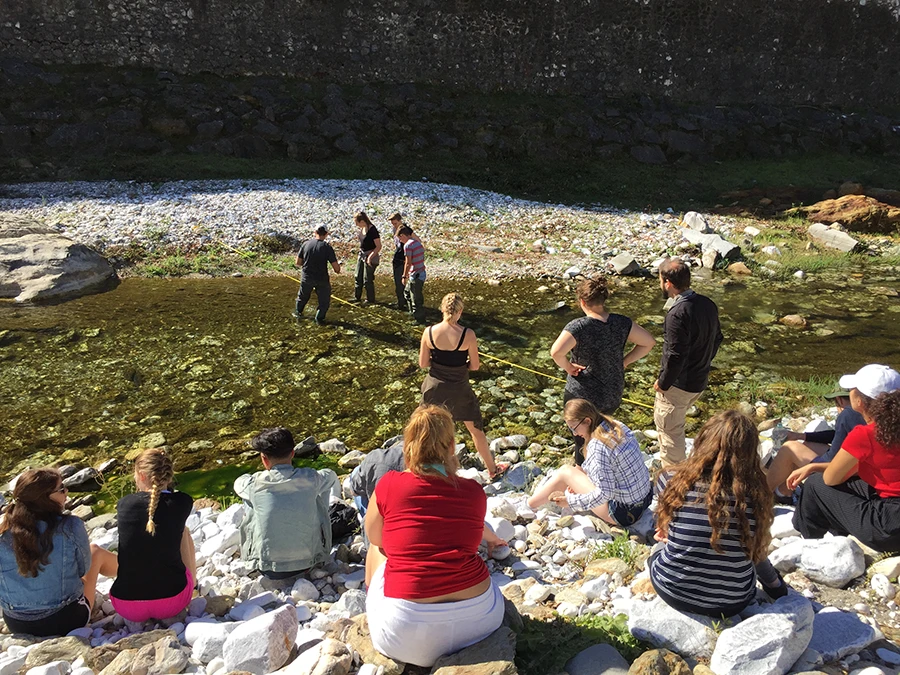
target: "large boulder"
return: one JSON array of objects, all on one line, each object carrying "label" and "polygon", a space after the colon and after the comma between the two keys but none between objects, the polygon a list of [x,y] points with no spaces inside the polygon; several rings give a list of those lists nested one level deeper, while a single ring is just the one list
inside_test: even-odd
[{"label": "large boulder", "polygon": [[404,669],[404,664],[395,661],[381,654],[374,648],[370,635],[365,614],[361,614],[349,619],[340,619],[334,623],[327,633],[327,636],[350,646],[357,652],[364,663],[371,664],[383,669],[383,675],[400,675]]},{"label": "large boulder", "polygon": [[842,588],[854,579],[864,574],[866,569],[864,553],[856,542],[847,537],[838,536],[824,539],[812,540],[799,539],[779,547],[769,555],[769,560],[780,572],[789,573],[799,568],[809,579],[836,588]]},{"label": "large boulder", "polygon": [[9,214],[0,214],[0,297],[13,297],[18,302],[68,299],[113,288],[119,282],[113,267],[97,252],[82,244],[78,244],[55,231],[24,216]]},{"label": "large boulder", "polygon": [[293,606],[285,605],[278,609],[248,621],[242,622],[226,639],[223,648],[223,655],[226,671],[241,670],[260,675],[276,670],[286,663],[295,643],[298,627],[297,613]]},{"label": "large boulder", "polygon": [[734,260],[740,257],[741,251],[739,246],[726,240],[719,235],[714,233],[704,233],[687,227],[683,227],[681,231],[682,236],[692,244],[700,246],[703,253],[710,251],[716,251],[724,260]]},{"label": "large boulder", "polygon": [[836,199],[825,200],[809,206],[792,209],[788,212],[804,215],[812,222],[829,224],[838,222],[851,231],[873,233],[891,233],[900,229],[900,208],[879,201],[871,197],[854,194],[849,194]]},{"label": "large boulder", "polygon": [[767,606],[734,627],[724,630],[719,637],[710,664],[711,669],[717,673],[729,673],[735,675],[784,675],[805,651],[813,635],[814,612],[810,601],[798,594],[792,593]]},{"label": "large boulder", "polygon": [[587,648],[575,655],[565,666],[565,670],[568,675],[627,675],[629,670],[629,664],[619,653],[615,648],[610,645],[600,643]]},{"label": "large boulder", "polygon": [[712,619],[701,615],[682,613],[672,608],[660,598],[656,597],[648,601],[635,600],[632,604],[627,626],[632,635],[657,647],[670,650],[682,656],[697,659],[707,659],[712,656],[717,638]]},{"label": "large boulder", "polygon": [[432,675],[516,675],[518,671],[514,663],[516,647],[516,635],[509,627],[501,626],[485,639],[450,655],[440,657],[435,663],[432,670]]},{"label": "large boulder", "polygon": [[826,607],[816,614],[813,624],[813,635],[808,647],[822,654],[823,662],[830,662],[835,661],[847,655],[859,652],[873,642],[884,637],[881,633],[866,623],[862,621],[853,613],[845,612],[833,607]]}]

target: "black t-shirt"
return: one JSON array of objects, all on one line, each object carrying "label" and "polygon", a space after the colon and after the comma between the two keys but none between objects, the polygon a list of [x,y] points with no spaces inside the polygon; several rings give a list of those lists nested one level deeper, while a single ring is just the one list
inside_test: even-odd
[{"label": "black t-shirt", "polygon": [[376,247],[375,240],[380,238],[380,233],[374,225],[369,227],[363,238],[362,237],[360,247],[363,252],[373,251]]},{"label": "black t-shirt", "polygon": [[149,492],[140,492],[123,497],[117,504],[119,538],[118,561],[118,575],[110,591],[112,596],[124,600],[152,600],[173,597],[183,591],[186,583],[185,566],[182,560],[180,548],[186,521],[191,512],[193,501],[191,496],[182,492],[165,492],[160,494],[154,518],[156,533],[152,535],[145,531],[148,518]]},{"label": "black t-shirt", "polygon": [[612,413],[620,406],[624,388],[624,348],[632,326],[631,319],[622,315],[610,313],[605,321],[586,316],[572,321],[564,327],[576,340],[576,345],[572,350],[572,361],[587,368],[576,377],[568,376],[565,390],[568,398],[582,398],[591,402],[603,413]]},{"label": "black t-shirt", "polygon": [[328,263],[337,263],[336,254],[331,245],[324,241],[316,239],[310,239],[302,245],[298,254],[302,261],[302,276],[308,280],[324,281],[329,280]]}]

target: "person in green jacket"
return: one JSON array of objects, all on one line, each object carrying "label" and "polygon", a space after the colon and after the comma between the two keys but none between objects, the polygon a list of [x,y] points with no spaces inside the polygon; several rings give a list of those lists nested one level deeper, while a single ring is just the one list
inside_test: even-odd
[{"label": "person in green jacket", "polygon": [[340,485],[334,472],[327,469],[295,468],[292,464],[294,440],[289,430],[280,427],[263,430],[251,440],[251,447],[258,452],[265,470],[240,476],[234,483],[235,493],[244,501],[245,513],[240,527],[242,559],[270,579],[285,579],[327,561],[332,545],[329,505],[331,496],[340,498]]}]

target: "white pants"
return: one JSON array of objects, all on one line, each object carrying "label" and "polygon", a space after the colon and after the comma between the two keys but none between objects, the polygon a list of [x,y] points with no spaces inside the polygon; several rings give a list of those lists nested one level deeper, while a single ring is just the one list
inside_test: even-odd
[{"label": "white pants", "polygon": [[367,593],[367,619],[373,645],[378,651],[397,661],[430,668],[439,657],[453,653],[482,640],[499,628],[503,620],[505,611],[504,598],[494,582],[482,595],[466,600],[442,603],[419,603],[384,596],[384,563],[374,575]]}]

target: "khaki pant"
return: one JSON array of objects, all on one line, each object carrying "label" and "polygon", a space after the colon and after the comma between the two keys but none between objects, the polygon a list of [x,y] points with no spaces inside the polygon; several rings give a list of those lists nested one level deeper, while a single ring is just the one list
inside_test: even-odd
[{"label": "khaki pant", "polygon": [[667,469],[684,461],[686,457],[685,432],[685,420],[687,411],[699,398],[702,392],[688,392],[675,387],[671,387],[665,392],[655,392],[654,419],[660,445],[660,454],[663,468]]}]

